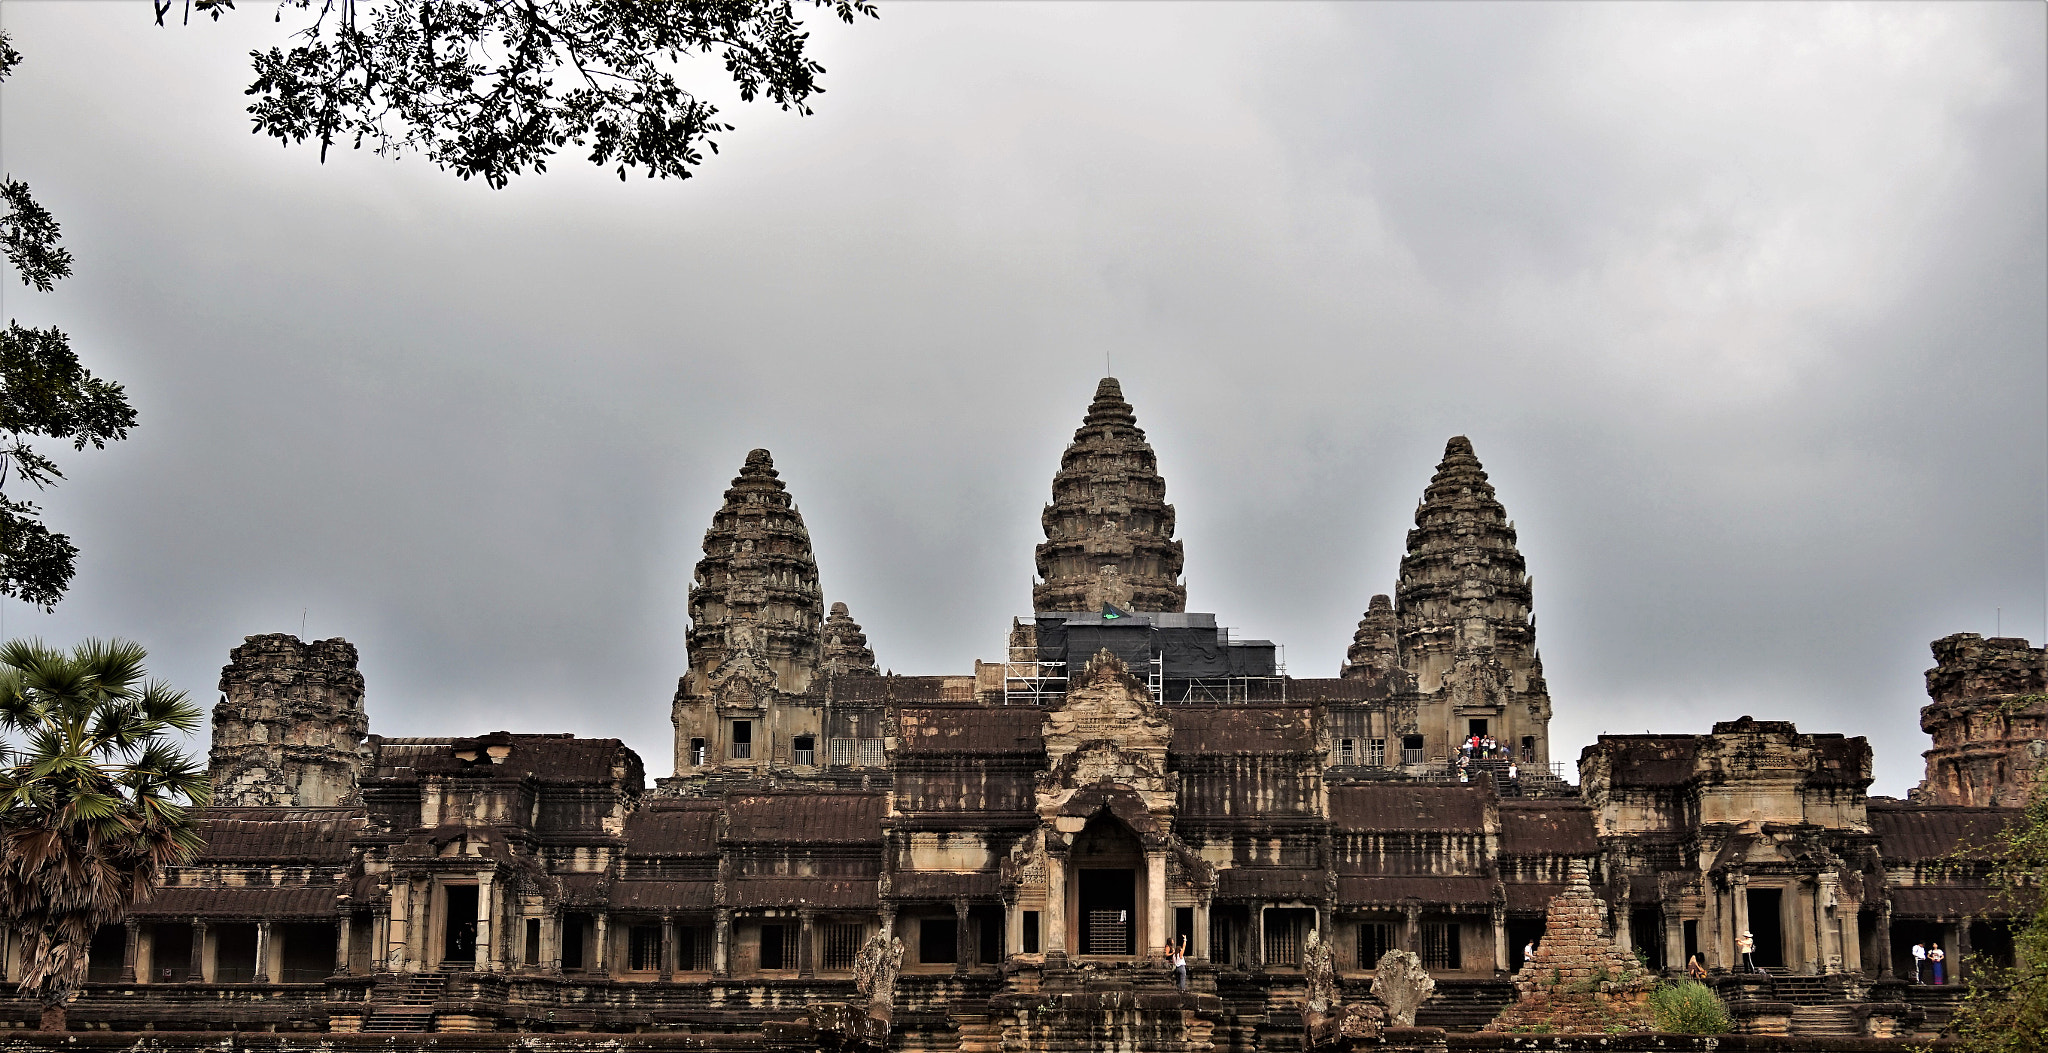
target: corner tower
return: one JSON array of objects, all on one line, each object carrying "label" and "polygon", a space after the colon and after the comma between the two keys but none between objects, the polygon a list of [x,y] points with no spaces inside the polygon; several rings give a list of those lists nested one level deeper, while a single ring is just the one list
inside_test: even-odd
[{"label": "corner tower", "polygon": [[1921,727],[1932,737],[1932,748],[1925,752],[1926,778],[1911,794],[1913,800],[1925,804],[2020,807],[2026,803],[2033,784],[2048,765],[2048,704],[2039,697],[2048,689],[2048,649],[2031,647],[2025,638],[1985,637],[1963,632],[1932,643],[1936,666],[1924,675],[1930,703],[1921,710]]},{"label": "corner tower", "polygon": [[1551,711],[1532,619],[1532,583],[1516,544],[1517,534],[1466,436],[1451,438],[1420,503],[1401,564],[1394,601],[1400,664],[1421,694],[1416,717],[1429,759],[1446,758],[1458,742],[1475,733],[1490,736],[1510,747],[1524,763],[1548,764],[1547,726]]},{"label": "corner tower", "polygon": [[220,699],[213,709],[209,776],[218,806],[330,807],[353,797],[365,758],[363,744],[369,726],[362,705],[364,687],[355,646],[340,638],[307,642],[283,633],[251,636],[232,651],[219,681]]},{"label": "corner tower", "polygon": [[1187,598],[1180,577],[1183,563],[1182,544],[1173,538],[1176,512],[1165,500],[1165,484],[1157,469],[1156,458],[1115,378],[1104,378],[1053,479],[1053,499],[1041,515],[1047,541],[1036,547],[1036,567],[1040,582],[1033,586],[1033,609],[1054,612],[1098,611],[1105,602],[1129,611],[1184,612]]},{"label": "corner tower", "polygon": [[804,701],[823,660],[824,612],[817,568],[807,529],[766,449],[751,450],[704,536],[702,553],[689,594],[688,671],[682,676],[672,706],[677,777],[716,768],[755,774],[777,766],[814,765],[819,709]]},{"label": "corner tower", "polygon": [[745,649],[762,658],[773,671],[778,689],[797,694],[805,691],[820,662],[824,613],[816,563],[807,529],[766,449],[751,450],[703,538],[703,558],[698,562],[688,600],[691,626],[687,634],[691,687],[702,690],[711,674],[729,655]]}]

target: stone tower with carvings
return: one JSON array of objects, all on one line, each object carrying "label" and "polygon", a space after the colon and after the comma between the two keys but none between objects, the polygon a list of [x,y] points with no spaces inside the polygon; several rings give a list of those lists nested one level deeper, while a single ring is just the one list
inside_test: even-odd
[{"label": "stone tower with carvings", "polygon": [[1045,507],[1041,518],[1046,540],[1035,549],[1038,582],[1033,589],[1033,607],[1039,611],[1098,611],[1105,602],[1129,611],[1184,612],[1187,596],[1180,578],[1183,562],[1182,543],[1174,539],[1175,511],[1165,500],[1165,485],[1152,450],[1115,378],[1104,378],[1053,479],[1053,502]]},{"label": "stone tower with carvings", "polygon": [[215,806],[329,807],[353,798],[362,768],[368,724],[362,705],[364,684],[357,667],[357,649],[342,638],[305,642],[284,633],[251,636],[232,651],[218,684],[222,696],[212,713],[212,743],[209,764]]},{"label": "stone tower with carvings", "polygon": [[2023,807],[2035,779],[2048,769],[2048,701],[2041,697],[2048,688],[2048,650],[2031,647],[2026,639],[1997,637],[1986,639],[1972,632],[1948,636],[1931,644],[1937,665],[1925,674],[1930,703],[1921,711],[1921,726],[1932,738],[1932,748],[1925,752],[1926,778],[1912,794],[1914,800],[1927,804]]},{"label": "stone tower with carvings", "polygon": [[[1475,731],[1507,744],[1524,763],[1548,764],[1547,728],[1551,706],[1535,640],[1531,581],[1516,543],[1517,534],[1466,436],[1452,437],[1415,513],[1415,527],[1408,533],[1392,606],[1399,665],[1418,693],[1417,728],[1430,759],[1441,758]],[[1370,648],[1384,648],[1385,613],[1368,612],[1360,633]]]}]

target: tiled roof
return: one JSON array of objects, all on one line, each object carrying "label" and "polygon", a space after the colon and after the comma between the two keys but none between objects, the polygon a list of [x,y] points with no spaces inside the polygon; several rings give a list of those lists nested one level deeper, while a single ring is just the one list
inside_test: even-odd
[{"label": "tiled roof", "polygon": [[1485,784],[1386,783],[1343,784],[1329,789],[1331,818],[1339,831],[1350,832],[1483,831],[1487,803],[1493,794]]},{"label": "tiled roof", "polygon": [[1044,750],[1042,735],[1044,712],[1028,707],[962,707],[902,708],[898,710],[898,749],[907,752],[971,753],[1038,753]]},{"label": "tiled roof", "polygon": [[881,841],[881,819],[887,807],[884,795],[872,793],[803,793],[736,794],[726,799],[727,826],[725,836],[735,842],[828,843],[860,843]]},{"label": "tiled roof", "polygon": [[1871,803],[1867,811],[1873,830],[1880,839],[1882,855],[1886,860],[1917,861],[1936,859],[1962,850],[1972,858],[1985,858],[1997,843],[1997,835],[2020,814],[2018,809],[1983,808]]},{"label": "tiled roof", "polygon": [[2005,916],[2013,910],[1994,890],[1978,887],[1915,886],[1889,889],[1894,917],[1918,917]]},{"label": "tiled roof", "polygon": [[1501,851],[1505,855],[1589,854],[1598,851],[1592,808],[1579,802],[1554,800],[1510,801],[1500,803]]},{"label": "tiled roof", "polygon": [[[731,890],[732,906],[744,908],[781,908],[808,907],[873,909],[877,903],[877,882],[871,878],[776,878],[772,879],[747,879],[736,882]],[[993,894],[993,881],[987,894]]]},{"label": "tiled roof", "polygon": [[1413,900],[1423,904],[1464,905],[1492,903],[1496,883],[1492,878],[1468,877],[1405,876],[1401,877],[1343,877],[1339,879],[1338,899],[1341,903],[1350,906],[1394,906]]},{"label": "tiled roof", "polygon": [[1513,911],[1545,911],[1551,899],[1565,890],[1567,886],[1562,883],[1505,883],[1506,909]]},{"label": "tiled roof", "polygon": [[916,899],[951,899],[957,897],[984,897],[996,895],[998,891],[998,874],[991,872],[956,873],[927,871],[921,872],[898,873],[892,876],[891,898]]},{"label": "tiled roof", "polygon": [[199,859],[203,862],[258,859],[299,862],[345,862],[349,857],[347,837],[362,830],[363,821],[344,810],[308,810],[221,808],[208,810],[200,816],[200,833],[206,844]]},{"label": "tiled roof", "polygon": [[712,855],[716,854],[715,825],[720,806],[716,801],[695,801],[680,805],[662,804],[630,814],[626,819],[625,832],[629,853],[636,855]]},{"label": "tiled roof", "polygon": [[1216,895],[1229,898],[1306,899],[1321,899],[1325,892],[1325,871],[1319,869],[1271,867],[1232,867],[1218,872]]},{"label": "tiled roof", "polygon": [[660,911],[665,910],[710,910],[714,905],[715,881],[616,881],[610,886],[609,905],[615,909]]},{"label": "tiled roof", "polygon": [[137,905],[130,913],[139,918],[225,918],[278,920],[282,919],[333,918],[336,914],[336,886],[321,885],[306,887],[176,887],[159,889],[150,899]]},{"label": "tiled roof", "polygon": [[1178,706],[1168,707],[1174,730],[1170,750],[1176,754],[1297,753],[1312,751],[1315,746],[1312,711],[1306,706],[1230,704],[1211,706]]},{"label": "tiled roof", "polygon": [[[639,757],[619,740],[582,738],[569,735],[531,735],[499,733],[470,738],[418,738],[382,739],[372,736],[374,774],[379,778],[403,778],[420,773],[459,774],[515,778],[531,776],[547,783],[610,782],[614,765],[625,764],[630,782],[643,770]],[[492,745],[510,746],[510,752],[498,763],[489,760],[487,750]],[[474,752],[479,759],[467,762],[456,755],[460,752]]]}]

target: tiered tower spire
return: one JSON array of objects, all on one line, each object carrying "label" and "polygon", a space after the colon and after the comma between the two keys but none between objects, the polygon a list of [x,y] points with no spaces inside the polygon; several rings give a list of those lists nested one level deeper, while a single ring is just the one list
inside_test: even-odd
[{"label": "tiered tower spire", "polygon": [[710,675],[728,655],[747,650],[773,669],[778,690],[790,693],[804,692],[821,661],[823,606],[816,563],[807,529],[766,449],[751,450],[705,535],[689,598],[690,627],[687,638],[691,669],[685,687],[692,694],[704,692]]},{"label": "tiered tower spire", "polygon": [[831,604],[829,616],[824,627],[823,672],[840,676],[869,676],[880,675],[875,656],[859,623],[852,619],[847,605],[841,601]]},{"label": "tiered tower spire", "polygon": [[1421,732],[1450,746],[1483,724],[1487,734],[1516,749],[1526,760],[1547,761],[1547,722],[1551,713],[1531,616],[1532,587],[1514,529],[1467,437],[1450,438],[1443,458],[1420,503],[1401,564],[1394,601],[1401,664],[1424,697]]},{"label": "tiered tower spire", "polygon": [[1186,588],[1179,582],[1183,561],[1182,544],[1173,538],[1176,511],[1165,500],[1165,484],[1157,469],[1156,457],[1114,377],[1103,379],[1053,481],[1053,500],[1041,514],[1047,540],[1036,548],[1036,567],[1041,580],[1032,591],[1035,611],[1096,611],[1106,602],[1129,611],[1184,612]]}]

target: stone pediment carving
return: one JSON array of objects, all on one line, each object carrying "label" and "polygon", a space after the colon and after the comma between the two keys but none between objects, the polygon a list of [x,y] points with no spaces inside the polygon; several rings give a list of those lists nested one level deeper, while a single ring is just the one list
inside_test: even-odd
[{"label": "stone pediment carving", "polygon": [[1166,771],[1166,757],[1173,730],[1142,682],[1132,675],[1124,663],[1106,649],[1095,655],[1072,681],[1062,704],[1047,712],[1042,730],[1049,764],[1040,784],[1041,814],[1057,811],[1072,793],[1083,787],[1115,785],[1128,787],[1143,798],[1148,812],[1171,806],[1172,780]]},{"label": "stone pediment carving", "polygon": [[711,672],[707,679],[707,694],[723,709],[763,709],[776,687],[776,676],[773,669],[758,652],[749,647],[729,653]]}]

